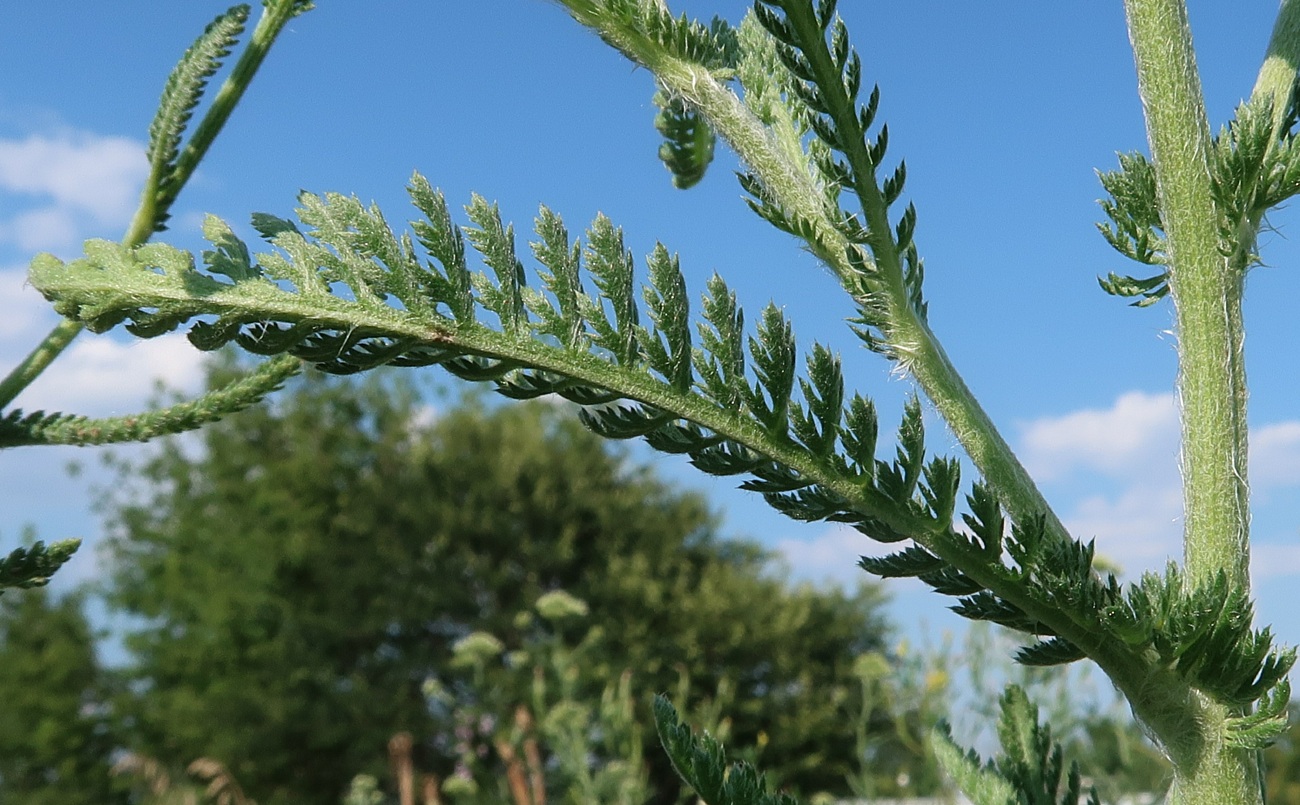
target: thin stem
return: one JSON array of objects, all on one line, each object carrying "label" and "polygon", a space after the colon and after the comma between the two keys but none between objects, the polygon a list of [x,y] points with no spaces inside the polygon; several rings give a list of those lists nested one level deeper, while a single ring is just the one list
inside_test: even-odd
[{"label": "thin stem", "polygon": [[993,488],[1014,522],[1026,523],[1043,516],[1048,532],[1056,539],[1069,539],[1068,532],[957,370],[912,300],[905,278],[903,256],[893,238],[888,205],[876,179],[878,166],[872,163],[856,103],[844,89],[839,67],[833,62],[811,7],[795,4],[787,8],[790,22],[803,42],[817,44],[804,49],[830,115],[843,141],[844,153],[855,169],[853,191],[859,200],[867,225],[871,247],[888,305],[887,327],[890,345],[956,435],[987,483]]},{"label": "thin stem", "polygon": [[265,6],[261,17],[238,60],[214,97],[211,104],[178,157],[175,166],[166,177],[151,176],[139,209],[131,226],[132,231],[146,230],[148,234],[138,242],[143,242],[167,216],[171,206],[221,131],[248,88],[279,34],[290,19],[300,12],[301,6],[293,0],[277,0]]},{"label": "thin stem", "polygon": [[51,364],[84,328],[82,322],[66,319],[59,322],[50,332],[0,383],[0,409],[5,408]]},{"label": "thin stem", "polygon": [[198,398],[161,409],[134,415],[99,419],[61,415],[37,422],[0,422],[0,449],[28,445],[50,445],[57,444],[81,446],[149,440],[156,437],[195,429],[253,405],[280,387],[301,368],[301,362],[292,356],[281,355],[264,362],[250,373],[227,385],[210,391]]},{"label": "thin stem", "polygon": [[1279,134],[1291,100],[1291,95],[1296,83],[1297,71],[1300,67],[1300,0],[1283,0],[1257,80],[1250,99],[1270,97],[1273,103],[1274,133]]},{"label": "thin stem", "polygon": [[214,98],[211,107],[178,157],[173,179],[179,185],[187,181],[243,96],[283,28],[303,8],[293,0],[278,0],[267,5],[245,49]]}]

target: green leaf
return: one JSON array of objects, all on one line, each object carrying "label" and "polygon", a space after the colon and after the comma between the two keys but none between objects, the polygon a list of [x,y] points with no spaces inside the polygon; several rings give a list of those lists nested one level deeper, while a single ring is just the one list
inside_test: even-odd
[{"label": "green leaf", "polygon": [[1273,744],[1288,728],[1291,687],[1288,680],[1282,679],[1259,703],[1255,710],[1247,715],[1228,719],[1225,743],[1233,748],[1257,751],[1264,749]]},{"label": "green leaf", "polygon": [[681,392],[689,392],[693,378],[688,299],[685,282],[676,255],[670,255],[662,244],[657,244],[648,261],[650,272],[650,284],[643,290],[647,310],[655,328],[654,333],[642,337],[651,366],[675,389]]},{"label": "green leaf", "polygon": [[1169,277],[1167,272],[1141,279],[1130,276],[1118,275],[1112,272],[1105,278],[1097,278],[1103,290],[1112,295],[1127,297],[1142,297],[1131,304],[1138,307],[1144,307],[1153,304],[1166,296],[1169,292]]},{"label": "green leaf", "polygon": [[541,240],[532,244],[532,250],[539,262],[550,271],[539,271],[543,284],[556,300],[558,310],[543,299],[535,299],[528,308],[543,321],[538,332],[555,336],[562,345],[572,349],[581,347],[586,334],[586,324],[579,306],[579,297],[583,295],[579,275],[582,254],[580,244],[575,241],[571,243],[566,229],[559,216],[542,206],[537,220],[536,231]]},{"label": "green leaf", "polygon": [[923,417],[919,399],[913,396],[905,406],[903,419],[899,427],[895,461],[891,465],[882,461],[878,462],[876,471],[877,483],[883,494],[896,503],[905,504],[911,501],[921,477],[925,457],[924,448],[925,439]]},{"label": "green leaf", "polygon": [[792,328],[778,307],[770,303],[763,310],[756,336],[749,339],[749,347],[759,384],[750,388],[747,395],[749,408],[769,432],[784,434],[788,426],[789,403],[795,376],[795,348]]},{"label": "green leaf", "polygon": [[744,325],[743,313],[737,305],[735,293],[730,290],[722,278],[715,274],[708,281],[708,292],[703,298],[703,321],[698,326],[702,347],[694,353],[694,365],[707,395],[720,406],[737,410],[742,405],[746,389],[744,343],[743,337]]},{"label": "green leaf", "polygon": [[840,359],[821,344],[814,344],[813,349],[807,360],[807,374],[809,379],[800,379],[801,390],[807,403],[807,411],[797,404],[792,408],[791,425],[794,436],[807,447],[812,454],[827,458],[834,450],[839,432],[840,421],[842,416],[844,389]]},{"label": "green leaf", "polygon": [[299,370],[301,363],[291,356],[281,356],[265,363],[246,376],[205,394],[198,399],[139,414],[99,419],[74,415],[37,412],[26,415],[19,409],[0,416],[0,448],[42,444],[93,445],[146,440],[195,429],[247,408],[282,386],[284,382]]},{"label": "green leaf", "polygon": [[587,265],[603,298],[608,301],[614,312],[612,323],[605,314],[603,306],[593,303],[587,306],[586,317],[596,331],[596,343],[614,355],[620,364],[633,367],[640,362],[637,334],[639,316],[634,297],[634,267],[632,255],[624,246],[622,230],[616,229],[605,215],[599,215],[588,231],[586,251]]},{"label": "green leaf", "polygon": [[664,138],[664,142],[659,149],[659,157],[673,177],[673,185],[680,189],[689,189],[701,180],[713,159],[716,137],[712,129],[696,109],[691,106],[680,96],[668,94],[661,90],[655,97],[655,102],[661,109],[655,120],[655,127]]},{"label": "green leaf", "polygon": [[[974,751],[964,751],[953,742],[945,726],[934,732],[934,747],[939,763],[976,805],[1058,805],[1078,805],[1085,794],[1077,765],[1072,763],[1063,781],[1061,772],[1065,771],[1061,747],[1052,740],[1050,728],[1038,722],[1038,711],[1020,687],[1012,685],[1007,687],[1000,701],[1000,716],[997,730],[1002,751],[996,759],[982,764]],[[1097,793],[1094,789],[1087,792],[1087,805],[1098,805]]]},{"label": "green leaf", "polygon": [[858,565],[868,572],[884,577],[915,577],[934,572],[946,566],[945,561],[919,546],[912,546],[899,552],[881,557],[861,557]]},{"label": "green leaf", "polygon": [[495,286],[481,274],[473,275],[481,304],[498,315],[502,328],[508,333],[517,333],[522,329],[526,315],[521,292],[525,279],[523,266],[515,254],[513,226],[503,226],[498,208],[476,194],[466,209],[471,219],[478,227],[467,230],[468,239],[483,255],[486,263],[496,274]]},{"label": "green leaf", "polygon": [[975,805],[1019,805],[1019,800],[1013,786],[992,768],[983,765],[973,750],[964,750],[954,742],[946,725],[942,725],[931,733],[931,747],[940,766],[944,772],[970,800]]},{"label": "green leaf", "polygon": [[960,615],[973,620],[986,620],[1015,630],[1032,634],[1050,633],[1049,629],[1029,616],[1021,609],[1015,605],[999,598],[994,594],[986,590],[966,596],[950,609]]},{"label": "green leaf", "polygon": [[463,236],[460,228],[453,224],[443,193],[433,190],[426,178],[416,172],[408,185],[408,192],[414,204],[426,218],[411,223],[419,241],[441,268],[441,272],[431,266],[423,275],[428,295],[444,304],[458,323],[464,324],[475,321],[475,303],[472,291],[472,281],[465,261]]},{"label": "green leaf", "polygon": [[1062,638],[1056,637],[1021,648],[1017,652],[1015,658],[1018,663],[1030,666],[1047,666],[1067,664],[1084,658],[1086,654],[1076,646]]},{"label": "green leaf", "polygon": [[27,548],[20,547],[14,550],[7,556],[0,559],[0,592],[6,589],[41,587],[47,584],[54,573],[68,561],[81,545],[81,539],[69,539],[47,544],[38,540]]},{"label": "green leaf", "polygon": [[[250,10],[248,5],[236,5],[220,15],[209,24],[169,75],[155,117],[150,126],[147,154],[151,166],[150,185],[161,194],[174,194],[172,173],[175,167],[183,135],[211,77],[217,72],[244,30]],[[164,228],[159,220],[158,232]]]},{"label": "green leaf", "polygon": [[[793,329],[777,306],[768,305],[747,345],[753,372],[746,370],[742,313],[726,284],[714,277],[705,298],[699,345],[692,345],[686,286],[676,257],[660,244],[648,258],[650,282],[643,292],[646,327],[634,294],[634,265],[620,231],[602,215],[589,228],[585,244],[571,240],[559,216],[542,207],[532,251],[542,265],[540,289],[528,289],[512,235],[495,206],[476,196],[467,209],[475,225],[463,239],[442,196],[417,174],[410,182],[411,199],[427,218],[414,224],[415,238],[393,231],[377,208],[350,196],[301,194],[298,226],[273,216],[259,216],[257,227],[275,249],[255,256],[216,218],[205,227],[214,247],[204,253],[205,271],[186,253],[160,244],[131,249],[100,242],[87,243],[87,258],[67,265],[45,254],[33,261],[32,282],[62,311],[100,330],[121,324],[146,337],[190,323],[189,338],[200,349],[215,349],[231,342],[259,355],[292,355],[330,373],[347,374],[385,365],[439,365],[463,380],[494,383],[503,395],[524,400],[555,393],[582,406],[581,419],[589,428],[609,438],[644,437],[655,449],[685,455],[698,469],[717,475],[743,475],[742,487],[762,494],[768,503],[795,520],[843,522],[882,542],[949,540],[960,478],[956,461],[926,460],[921,406],[915,398],[906,407],[893,463],[876,460],[877,418],[870,400],[854,394],[845,405],[840,359],[822,345],[814,345],[799,378]],[[969,575],[947,565],[926,573],[926,580],[944,592],[960,596],[982,590]],[[476,248],[495,276],[469,270],[466,243]],[[583,261],[598,293],[588,293],[582,278]],[[994,551],[983,562],[1000,562]]]},{"label": "green leaf", "polygon": [[845,417],[845,426],[841,434],[841,442],[848,457],[854,464],[858,472],[866,475],[870,479],[875,478],[875,452],[878,435],[878,420],[874,404],[870,400],[855,393],[851,399]]},{"label": "green leaf", "polygon": [[707,734],[696,736],[687,725],[680,722],[677,712],[664,695],[655,695],[653,706],[656,724],[661,742],[679,775],[709,805],[797,805],[797,800],[785,794],[769,792],[763,775],[746,762],[727,765],[725,750],[719,742]]},{"label": "green leaf", "polygon": [[982,545],[985,554],[993,558],[1000,557],[1006,525],[1001,506],[993,492],[984,484],[976,482],[967,498],[967,504],[971,513],[962,515],[962,519]]}]

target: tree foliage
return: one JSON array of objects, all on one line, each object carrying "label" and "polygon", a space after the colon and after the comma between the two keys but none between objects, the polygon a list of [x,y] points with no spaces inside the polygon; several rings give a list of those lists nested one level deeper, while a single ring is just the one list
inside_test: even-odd
[{"label": "tree foliage", "polygon": [[0,738],[0,801],[38,805],[109,805],[126,802],[124,789],[114,783],[109,772],[116,744],[107,708],[110,690],[108,679],[97,659],[95,638],[83,610],[84,596],[77,594],[55,597],[43,588],[9,593],[0,599]]},{"label": "tree foliage", "polygon": [[[383,771],[382,746],[399,729],[421,736],[417,754],[428,768],[444,771],[452,758],[445,737],[452,728],[428,710],[421,686],[432,677],[453,690],[452,646],[472,630],[491,633],[516,650],[528,635],[517,616],[547,591],[563,589],[586,601],[604,634],[600,659],[586,664],[585,690],[594,697],[627,667],[639,691],[671,690],[684,671],[700,695],[710,695],[725,678],[737,691],[732,733],[745,740],[768,734],[766,757],[782,780],[807,790],[834,789],[853,764],[851,727],[842,716],[856,655],[881,648],[880,593],[868,586],[853,595],[790,587],[769,575],[767,554],[749,543],[724,541],[702,497],[669,486],[549,405],[502,408],[474,395],[429,409],[402,383],[340,384],[313,380],[297,386],[274,406],[249,411],[205,431],[200,450],[169,442],[144,466],[133,494],[113,500],[114,605],[148,625],[130,635],[131,675],[147,694],[120,700],[141,752],[175,765],[200,756],[219,758],[262,803],[317,802],[337,798],[353,773]],[[528,681],[520,681],[515,701],[529,701]]]}]

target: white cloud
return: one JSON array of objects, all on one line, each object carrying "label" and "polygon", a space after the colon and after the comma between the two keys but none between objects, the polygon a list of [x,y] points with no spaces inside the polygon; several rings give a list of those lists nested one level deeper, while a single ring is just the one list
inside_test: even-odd
[{"label": "white cloud", "polygon": [[788,564],[791,577],[798,580],[820,583],[832,583],[846,586],[854,582],[863,572],[856,564],[856,559],[877,544],[859,532],[842,525],[832,525],[819,536],[811,540],[790,538],[779,541],[775,548]]},{"label": "white cloud", "polygon": [[1147,475],[1156,462],[1176,469],[1178,426],[1178,416],[1172,395],[1134,391],[1122,394],[1108,410],[1088,409],[1033,421],[1022,427],[1022,459],[1034,477],[1046,481],[1055,480],[1081,469],[1095,470],[1110,475],[1132,478]]},{"label": "white cloud", "polygon": [[10,242],[26,253],[60,250],[74,245],[82,238],[77,237],[82,227],[73,211],[66,208],[52,206],[31,210],[17,215],[8,221],[0,223],[0,240]]},{"label": "white cloud", "polygon": [[81,132],[65,132],[55,135],[32,135],[22,140],[0,140],[0,188],[14,192],[51,198],[61,206],[84,210],[101,222],[115,221],[130,215],[136,203],[142,182],[147,173],[144,144],[132,139]]},{"label": "white cloud", "polygon": [[1172,395],[1134,391],[1121,394],[1110,408],[1082,410],[1036,420],[1022,426],[1022,458],[1035,479],[1045,483],[1069,532],[1083,541],[1096,539],[1098,555],[1117,563],[1129,579],[1145,571],[1162,569],[1167,559],[1181,554],[1182,493],[1178,465],[1179,414]]},{"label": "white cloud", "polygon": [[64,249],[105,228],[126,225],[134,209],[148,168],[143,143],[124,137],[107,136],[81,131],[64,131],[53,134],[34,134],[19,140],[0,140],[0,192],[33,200],[29,208],[0,221],[0,239],[28,251]]},{"label": "white cloud", "polygon": [[1300,421],[1291,420],[1263,426],[1253,430],[1250,435],[1250,473],[1252,485],[1258,488],[1295,486],[1300,483]]},{"label": "white cloud", "polygon": [[1300,545],[1266,543],[1251,545],[1251,575],[1253,584],[1269,579],[1300,574]]},{"label": "white cloud", "polygon": [[160,382],[170,389],[193,392],[202,387],[202,355],[179,333],[153,339],[121,342],[107,336],[83,335],[40,376],[15,402],[16,406],[29,410],[61,411],[99,416],[130,413],[141,409]]},{"label": "white cloud", "polygon": [[[895,552],[911,543],[895,545],[877,542],[847,525],[831,524],[819,535],[811,539],[787,538],[776,543],[775,548],[787,564],[792,579],[851,588],[864,578],[864,572],[856,563],[861,556],[882,556]],[[912,579],[890,580],[894,590],[900,584],[929,588]]]},{"label": "white cloud", "polygon": [[[51,326],[55,320],[53,312],[38,292],[26,285],[26,269],[22,268],[0,269],[0,361],[7,365],[15,364],[43,333],[44,327]],[[10,340],[23,340],[14,350],[4,349],[4,343]]]},{"label": "white cloud", "polygon": [[[1028,468],[1060,501],[1058,508],[1069,531],[1080,539],[1096,539],[1099,554],[1118,562],[1130,579],[1144,570],[1160,570],[1167,559],[1181,556],[1182,494],[1178,463],[1178,415],[1172,395],[1127,392],[1108,409],[1089,409],[1033,421],[1022,427],[1022,455]],[[1250,432],[1250,468],[1252,485],[1256,493],[1300,485],[1300,421],[1291,420],[1258,427]],[[1300,547],[1257,544],[1253,561],[1254,572],[1260,579],[1300,573]],[[1089,487],[1106,491],[1079,494]]]},{"label": "white cloud", "polygon": [[1161,570],[1169,558],[1178,559],[1181,555],[1182,517],[1182,494],[1179,485],[1133,486],[1115,496],[1095,495],[1079,500],[1063,519],[1069,532],[1082,541],[1095,540],[1098,555],[1119,565],[1126,578],[1135,578],[1146,570]]}]

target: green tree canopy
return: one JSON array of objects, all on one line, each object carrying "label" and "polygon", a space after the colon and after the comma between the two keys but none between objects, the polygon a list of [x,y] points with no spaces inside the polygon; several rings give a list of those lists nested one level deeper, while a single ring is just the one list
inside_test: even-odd
[{"label": "green tree canopy", "polygon": [[8,592],[0,598],[0,729],[0,802],[30,805],[108,805],[125,802],[125,785],[116,785],[108,774],[114,745],[105,706],[108,690],[96,657],[95,637],[84,613],[81,594],[54,597],[44,588]]},{"label": "green tree canopy", "polygon": [[[792,586],[771,574],[770,555],[752,543],[720,539],[717,518],[700,494],[676,489],[548,404],[499,407],[482,397],[445,398],[435,406],[391,377],[379,383],[302,381],[270,406],[248,411],[204,431],[200,441],[172,440],[141,466],[126,468],[125,483],[107,502],[114,531],[112,604],[146,624],[127,637],[135,694],[121,702],[138,751],[175,765],[203,755],[222,761],[261,804],[336,802],[354,773],[385,773],[385,742],[399,729],[417,736],[416,758],[424,768],[446,773],[453,758],[453,724],[420,693],[427,678],[457,689],[450,646],[472,630],[491,632],[513,651],[530,627],[516,616],[549,590],[567,590],[591,605],[583,625],[603,628],[603,657],[587,669],[593,694],[628,668],[642,696],[675,688],[682,672],[689,675],[694,696],[710,697],[724,678],[736,686],[732,733],[739,744],[765,743],[765,767],[799,790],[843,790],[843,777],[854,765],[852,727],[844,712],[852,698],[854,657],[881,648],[885,631],[877,587],[864,585],[854,594]],[[657,752],[652,755],[665,798],[674,799],[677,782]],[[528,701],[525,678],[516,700]]]}]

